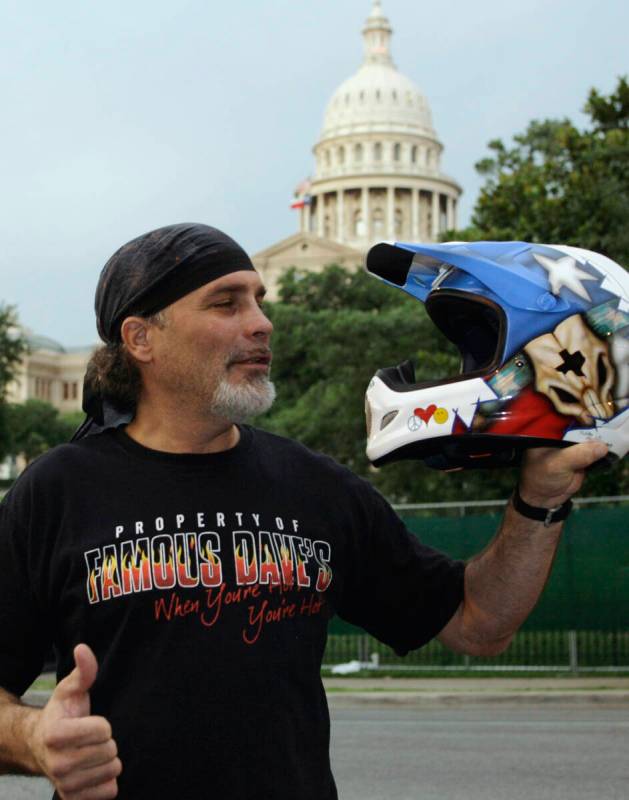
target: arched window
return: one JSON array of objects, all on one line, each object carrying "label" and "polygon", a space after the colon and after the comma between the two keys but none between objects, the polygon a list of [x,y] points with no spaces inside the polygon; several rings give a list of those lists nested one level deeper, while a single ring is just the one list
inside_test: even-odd
[{"label": "arched window", "polygon": [[363,154],[363,149],[362,144],[358,143],[354,145],[354,158],[355,162],[359,163],[362,162]]},{"label": "arched window", "polygon": [[338,163],[342,165],[344,164],[345,160],[345,150],[344,146],[339,146],[337,153],[338,159]]},{"label": "arched window", "polygon": [[353,226],[353,232],[355,237],[359,238],[364,237],[366,233],[365,224],[361,211],[357,211],[354,215]]},{"label": "arched window", "polygon": [[397,102],[398,97],[397,93],[396,89],[392,90],[392,97],[394,102]]},{"label": "arched window", "polygon": [[393,158],[396,162],[400,160],[401,150],[401,146],[398,142],[394,145],[393,152]]},{"label": "arched window", "polygon": [[374,144],[374,160],[377,161],[381,161],[382,157],[382,145],[379,141]]},{"label": "arched window", "polygon": [[372,220],[373,230],[373,234],[374,238],[381,238],[385,236],[384,213],[381,208],[376,208],[373,212]]},{"label": "arched window", "polygon": [[365,97],[365,93],[364,90],[361,90],[359,94],[359,98],[361,103],[364,102]]},{"label": "arched window", "polygon": [[411,160],[414,165],[417,161],[417,153],[418,149],[416,145],[413,145],[411,151]]},{"label": "arched window", "polygon": [[324,238],[330,238],[332,232],[331,229],[331,221],[330,217],[327,213],[324,217]]},{"label": "arched window", "polygon": [[325,150],[324,154],[325,160],[325,164],[328,168],[331,164],[331,155],[329,150]]},{"label": "arched window", "polygon": [[381,93],[379,89],[377,89],[375,94],[376,98],[376,102],[377,100],[379,102],[381,99]]}]

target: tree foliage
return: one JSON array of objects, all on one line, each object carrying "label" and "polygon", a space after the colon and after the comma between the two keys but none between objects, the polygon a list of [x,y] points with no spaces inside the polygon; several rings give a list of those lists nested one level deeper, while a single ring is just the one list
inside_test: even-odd
[{"label": "tree foliage", "polygon": [[627,78],[620,78],[614,92],[607,97],[592,88],[584,108],[590,120],[585,130],[579,130],[569,119],[532,121],[524,133],[515,136],[511,147],[496,139],[488,144],[491,154],[476,164],[477,171],[486,179],[475,206],[471,229],[463,232],[468,238],[496,240],[518,240],[570,244],[603,253],[627,266],[629,262],[629,90]]},{"label": "tree foliage", "polygon": [[17,314],[14,307],[0,305],[0,460],[4,458],[8,453],[10,433],[6,402],[6,396],[9,385],[15,378],[21,362],[29,347],[18,326]]},{"label": "tree foliage", "polygon": [[14,307],[0,305],[0,401],[5,400],[8,386],[15,377],[20,364],[28,349],[28,345],[22,334],[18,325],[17,315]]},{"label": "tree foliage", "polygon": [[7,404],[7,419],[9,431],[9,437],[7,447],[7,454],[15,457],[22,456],[28,462],[52,447],[68,441],[83,418],[83,413],[61,414],[52,404],[36,399],[30,399],[22,404]]}]

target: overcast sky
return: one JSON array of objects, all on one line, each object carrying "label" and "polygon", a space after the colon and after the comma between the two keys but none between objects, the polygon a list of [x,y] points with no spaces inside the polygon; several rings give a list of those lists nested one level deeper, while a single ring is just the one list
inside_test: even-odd
[{"label": "overcast sky", "polygon": [[[203,0],[0,0],[0,132],[0,303],[16,304],[23,324],[70,347],[96,342],[92,297],[101,266],[119,245],[147,230],[172,222],[201,221],[224,229],[253,253],[296,231],[296,216],[289,208],[293,187],[314,168],[311,149],[319,134],[327,102],[338,85],[357,70],[362,60],[361,30],[372,0],[232,0],[228,3]],[[467,223],[480,184],[473,169],[493,137],[509,139],[533,118],[568,117],[583,125],[582,108],[590,87],[611,92],[619,75],[629,73],[629,2],[620,0],[452,0],[382,0],[394,31],[392,48],[395,65],[418,85],[429,101],[437,134],[445,146],[443,168],[465,188],[459,222]]]}]

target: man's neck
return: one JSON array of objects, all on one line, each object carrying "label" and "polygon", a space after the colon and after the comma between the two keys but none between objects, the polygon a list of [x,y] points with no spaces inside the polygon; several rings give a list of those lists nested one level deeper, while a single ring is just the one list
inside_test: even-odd
[{"label": "man's neck", "polygon": [[240,440],[240,432],[235,424],[227,420],[219,418],[211,418],[196,420],[186,417],[185,413],[177,415],[166,415],[147,409],[140,404],[133,420],[125,429],[127,434],[138,443],[150,449],[172,453],[215,453],[233,448]]}]

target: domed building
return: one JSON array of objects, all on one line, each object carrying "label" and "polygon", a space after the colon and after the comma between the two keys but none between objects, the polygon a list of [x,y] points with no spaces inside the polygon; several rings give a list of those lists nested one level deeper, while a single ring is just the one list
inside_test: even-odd
[{"label": "domed building", "polygon": [[462,191],[458,183],[440,170],[443,147],[433,127],[431,112],[425,97],[413,81],[398,71],[393,62],[390,49],[392,29],[382,10],[380,0],[373,0],[373,5],[362,32],[364,43],[364,60],[358,71],[335,90],[326,108],[322,131],[313,149],[315,160],[315,174],[297,187],[295,206],[299,211],[299,232],[254,256],[254,262],[271,290],[284,269],[292,265],[305,269],[320,269],[331,261],[349,267],[361,263],[365,252],[372,243],[384,240],[413,241],[436,241],[441,231],[456,228],[457,204]]},{"label": "domed building", "polygon": [[51,338],[39,335],[26,328],[22,328],[22,333],[28,345],[29,351],[22,361],[13,382],[7,388],[7,401],[15,403],[21,403],[33,398],[51,403],[61,412],[81,411],[83,379],[88,362],[96,346],[86,347],[66,348]]}]

